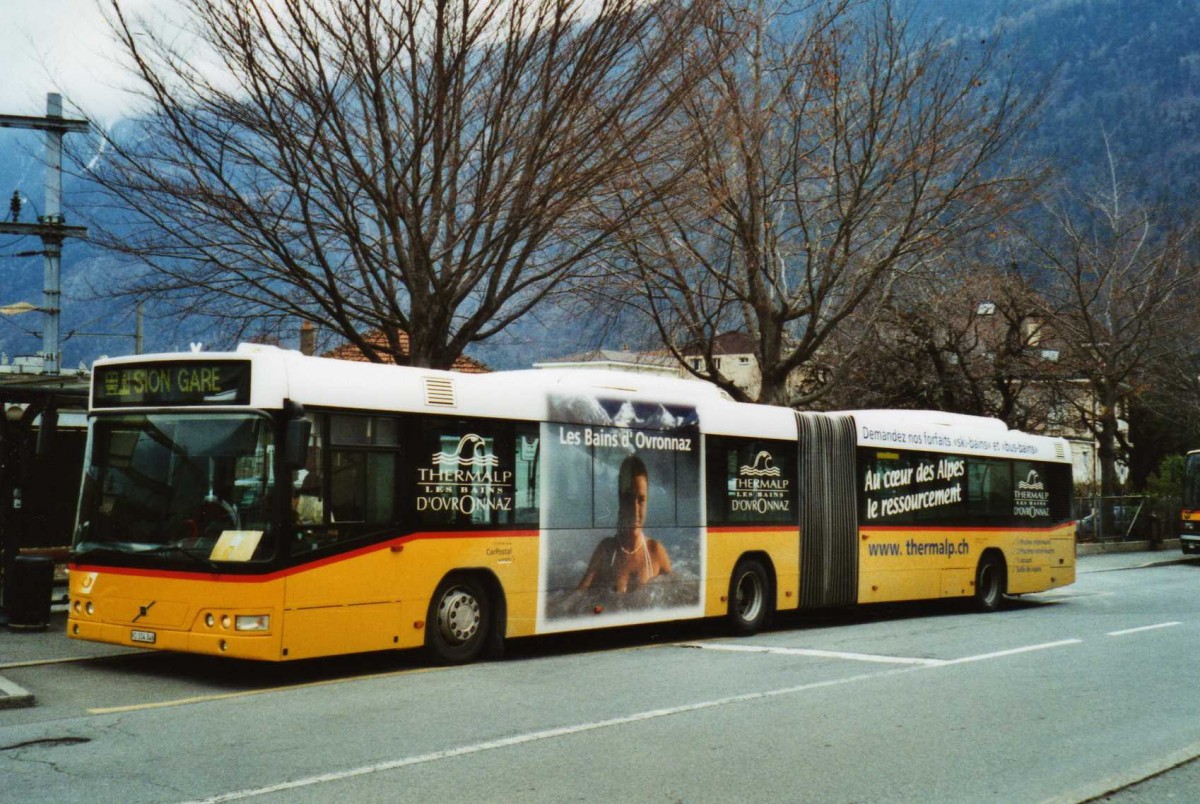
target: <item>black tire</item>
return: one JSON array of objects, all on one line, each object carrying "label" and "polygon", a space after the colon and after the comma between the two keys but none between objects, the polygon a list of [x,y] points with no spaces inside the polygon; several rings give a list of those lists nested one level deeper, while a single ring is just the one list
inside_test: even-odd
[{"label": "black tire", "polygon": [[425,647],[431,659],[439,664],[460,664],[473,661],[479,657],[491,639],[494,628],[493,604],[485,586],[472,575],[451,575],[444,579],[436,590],[430,602],[426,623]]},{"label": "black tire", "polygon": [[738,635],[748,635],[756,633],[766,624],[772,612],[772,601],[770,575],[760,560],[752,558],[740,560],[731,577],[729,586],[727,620],[732,631]]},{"label": "black tire", "polygon": [[1006,575],[1003,561],[994,556],[985,556],[980,562],[977,568],[973,605],[976,610],[982,612],[993,612],[999,609],[1003,602],[1006,585]]}]

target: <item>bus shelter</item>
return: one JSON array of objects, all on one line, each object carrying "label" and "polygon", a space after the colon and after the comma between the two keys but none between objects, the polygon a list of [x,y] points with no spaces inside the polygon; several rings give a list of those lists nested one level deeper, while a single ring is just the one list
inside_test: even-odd
[{"label": "bus shelter", "polygon": [[[48,560],[62,567],[70,544],[86,439],[87,375],[75,376],[18,375],[0,376],[0,498],[0,622],[15,623],[12,612],[47,606],[51,592],[44,584],[22,583],[21,573],[36,559],[40,570]],[[20,599],[32,595],[39,600]]]}]

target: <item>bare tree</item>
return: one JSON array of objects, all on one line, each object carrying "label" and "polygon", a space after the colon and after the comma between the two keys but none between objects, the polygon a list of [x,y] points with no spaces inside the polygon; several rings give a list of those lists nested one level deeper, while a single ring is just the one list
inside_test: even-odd
[{"label": "bare tree", "polygon": [[1195,313],[1198,300],[1195,295],[1196,288],[1193,284],[1191,294],[1182,293],[1173,307],[1184,308],[1169,312],[1170,319],[1179,325],[1168,334],[1168,342],[1161,358],[1152,364],[1151,372],[1153,387],[1149,395],[1139,400],[1144,406],[1148,415],[1163,422],[1160,426],[1170,429],[1181,449],[1200,449],[1200,320]]},{"label": "bare tree", "polygon": [[[150,264],[137,291],[167,295],[189,308],[235,326],[303,318],[345,337],[371,359],[402,358],[402,332],[411,337],[411,364],[446,368],[470,344],[489,338],[527,312],[603,243],[609,230],[585,218],[599,193],[652,158],[650,135],[673,111],[692,81],[684,53],[703,10],[701,3],[628,0],[275,0],[187,0],[196,41],[128,17],[119,0],[111,0],[110,23],[134,68],[146,106],[133,136],[110,138],[90,174],[114,200],[138,213],[133,233],[109,234],[107,243]],[[366,336],[382,331],[386,347]]]},{"label": "bare tree", "polygon": [[1003,69],[991,42],[949,43],[932,36],[918,40],[890,5],[842,0],[730,0],[705,33],[714,70],[666,130],[689,177],[673,194],[654,196],[654,209],[625,230],[611,263],[627,275],[626,298],[653,318],[666,345],[681,359],[685,353],[709,357],[692,373],[718,383],[738,399],[748,395],[716,370],[711,346],[722,331],[742,330],[755,341],[762,379],[759,401],[797,406],[819,399],[850,370],[860,350],[826,355],[831,338],[855,316],[860,325],[882,312],[894,279],[1010,208],[1028,186],[1028,175],[1005,170],[999,161],[1040,100],[1037,93],[1022,95],[1011,82],[991,78]]},{"label": "bare tree", "polygon": [[[864,354],[824,401],[835,407],[925,408],[999,418],[1015,429],[1037,432],[1045,430],[1056,413],[1057,388],[1062,374],[1058,348],[1045,325],[1045,301],[1013,263],[997,269],[984,260],[959,251],[951,260],[953,265],[905,276],[895,287],[882,312],[872,321],[860,323],[853,317],[847,330],[835,336],[833,353],[859,348]],[[853,339],[853,343],[843,346],[842,339]]]},{"label": "bare tree", "polygon": [[1130,447],[1120,426],[1123,409],[1145,393],[1155,368],[1178,363],[1188,345],[1176,335],[1191,331],[1197,281],[1196,224],[1174,221],[1168,211],[1138,204],[1121,184],[1110,152],[1107,184],[1098,191],[1080,196],[1066,196],[1046,210],[1053,229],[1035,241],[1036,250],[1055,278],[1048,293],[1050,325],[1064,343],[1066,367],[1077,383],[1074,390],[1068,384],[1065,402],[1073,406],[1080,423],[1096,439],[1102,495],[1109,496],[1119,493],[1118,462]]}]

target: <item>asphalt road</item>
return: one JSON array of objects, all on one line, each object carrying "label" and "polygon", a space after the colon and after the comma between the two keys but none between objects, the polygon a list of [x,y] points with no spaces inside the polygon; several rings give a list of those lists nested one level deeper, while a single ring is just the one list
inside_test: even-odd
[{"label": "asphalt road", "polygon": [[[135,654],[3,669],[4,676],[37,694],[38,708],[0,711],[0,798],[7,800],[219,801],[255,797],[270,801],[545,801],[618,799],[637,801],[1083,801],[1115,791],[1114,801],[1156,801],[1189,789],[1200,753],[1200,687],[1195,646],[1200,635],[1200,565],[1180,565],[1083,574],[1073,587],[1022,599],[1000,613],[980,616],[949,605],[879,606],[785,618],[774,629],[748,639],[727,639],[715,624],[658,627],[514,642],[505,661],[455,668],[426,668],[418,655],[379,655],[287,665],[258,665],[161,654]],[[1130,785],[1175,767],[1138,787]]]}]

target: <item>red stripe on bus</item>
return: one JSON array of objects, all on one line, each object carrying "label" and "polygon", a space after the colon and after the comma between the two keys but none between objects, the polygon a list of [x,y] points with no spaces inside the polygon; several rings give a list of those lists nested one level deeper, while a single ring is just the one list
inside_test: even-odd
[{"label": "red stripe on bus", "polygon": [[375,552],[380,552],[415,541],[462,538],[471,539],[523,538],[537,536],[539,532],[534,530],[479,533],[466,531],[413,533],[384,542],[369,545],[270,573],[245,575],[215,572],[149,569],[68,563],[70,571],[87,572],[101,572],[122,575],[171,579],[208,580],[237,583],[261,583],[274,581],[297,573],[331,565]]},{"label": "red stripe on bus", "polygon": [[780,525],[763,526],[757,526],[749,525],[747,526],[729,526],[711,527],[707,528],[708,533],[712,534],[739,533],[798,533],[799,525],[779,526]]},{"label": "red stripe on bus", "polygon": [[[1075,526],[1075,521],[1057,525],[1036,527],[1002,526],[975,526],[899,525],[859,525],[858,531],[911,532],[931,531],[944,532],[974,532],[978,531],[995,532],[1048,532]],[[775,526],[724,526],[707,528],[710,534],[735,533],[771,533],[798,532],[799,526],[780,527]]]}]

